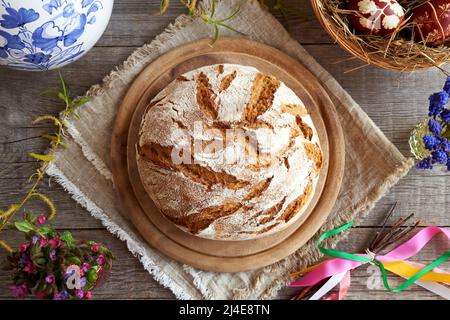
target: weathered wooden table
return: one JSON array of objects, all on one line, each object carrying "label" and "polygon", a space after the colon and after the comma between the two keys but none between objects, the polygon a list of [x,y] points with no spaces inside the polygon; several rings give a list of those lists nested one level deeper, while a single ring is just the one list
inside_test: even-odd
[{"label": "weathered wooden table", "polygon": [[[407,139],[411,128],[426,115],[428,94],[439,90],[444,80],[443,74],[437,70],[402,74],[368,67],[346,72],[362,64],[354,60],[347,60],[350,56],[333,42],[314,18],[307,0],[287,0],[286,4],[306,13],[312,19],[302,24],[295,17],[283,22],[294,36],[342,85],[362,107],[387,136],[406,156],[410,156]],[[27,156],[27,152],[43,152],[47,145],[39,136],[49,128],[32,126],[31,121],[37,116],[48,113],[57,114],[61,107],[53,105],[39,95],[43,90],[57,86],[57,72],[27,73],[0,68],[0,208],[4,208],[18,200],[28,188],[27,180],[36,168],[36,162]],[[157,35],[178,15],[185,11],[175,0],[165,16],[157,17],[149,15],[158,10],[159,0],[116,0],[111,21],[106,32],[98,44],[81,60],[67,67],[63,71],[75,94],[81,94],[93,84],[98,83],[114,66],[118,65],[139,46],[150,41]],[[56,228],[72,231],[77,237],[102,241],[108,244],[117,257],[111,275],[106,283],[96,290],[93,297],[103,299],[170,299],[175,298],[169,290],[159,285],[141,266],[138,260],[127,250],[126,245],[111,234],[82,208],[55,182],[50,182],[46,191],[54,200],[58,208],[58,214],[54,221]],[[428,172],[419,172],[414,169],[375,206],[367,218],[354,230],[350,238],[339,246],[343,249],[356,251],[372,237],[390,206],[398,200],[397,214],[406,215],[414,211],[421,219],[423,225],[450,226],[450,175],[444,168]],[[401,294],[390,294],[381,287],[368,290],[369,269],[362,268],[353,273],[352,286],[347,299],[437,299],[434,295],[414,285]],[[430,262],[450,246],[444,239],[439,237],[417,258],[424,262]],[[0,298],[9,299],[11,295],[7,287],[10,282],[8,274],[2,271],[0,275]],[[10,232],[3,232],[0,237],[17,246],[21,239]],[[287,289],[280,291],[280,298],[289,298],[294,291]],[[37,213],[44,209],[37,204],[31,204],[30,209]],[[391,277],[393,285],[401,282]],[[0,252],[0,259],[4,260],[5,254]]]}]

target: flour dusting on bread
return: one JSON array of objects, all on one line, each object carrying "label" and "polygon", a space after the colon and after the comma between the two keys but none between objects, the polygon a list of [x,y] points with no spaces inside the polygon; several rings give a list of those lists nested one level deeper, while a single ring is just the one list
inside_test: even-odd
[{"label": "flour dusting on bread", "polygon": [[230,64],[203,67],[189,72],[177,78],[158,94],[149,105],[141,124],[137,155],[139,172],[146,191],[164,215],[182,229],[198,236],[212,239],[231,240],[255,238],[282,229],[300,217],[306,208],[314,193],[322,163],[322,154],[316,130],[312,120],[300,98],[282,82],[273,76],[264,74],[252,67]]}]

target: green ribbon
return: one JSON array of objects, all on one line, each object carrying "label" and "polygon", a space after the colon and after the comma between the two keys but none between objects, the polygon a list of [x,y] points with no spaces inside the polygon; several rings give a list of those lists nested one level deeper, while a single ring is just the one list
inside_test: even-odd
[{"label": "green ribbon", "polygon": [[353,221],[350,222],[338,228],[328,232],[324,234],[319,238],[318,243],[319,250],[323,253],[330,256],[343,259],[365,263],[373,263],[377,265],[380,269],[384,286],[388,291],[393,292],[400,292],[404,290],[427,273],[435,268],[450,258],[450,251],[448,251],[441,256],[430,264],[425,267],[418,272],[410,278],[397,288],[393,290],[389,285],[386,270],[381,262],[375,258],[370,258],[358,255],[332,249],[326,248],[320,245],[324,240],[330,237],[340,233],[352,227],[353,225]]}]

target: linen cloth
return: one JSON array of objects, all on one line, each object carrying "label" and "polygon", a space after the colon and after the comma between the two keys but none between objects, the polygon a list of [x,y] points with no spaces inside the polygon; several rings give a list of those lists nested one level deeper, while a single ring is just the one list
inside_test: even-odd
[{"label": "linen cloth", "polygon": [[[226,17],[239,6],[240,13],[228,23],[235,28],[245,32],[245,36],[223,29],[221,36],[244,37],[270,45],[283,51],[298,60],[317,77],[334,102],[344,130],[346,150],[346,166],[342,190],[331,214],[317,235],[295,253],[281,261],[270,266],[249,272],[231,273],[217,273],[200,271],[172,260],[152,248],[141,238],[125,215],[121,214],[113,186],[110,164],[110,139],[116,112],[127,90],[137,75],[150,63],[162,54],[180,45],[211,36],[212,29],[200,21],[189,16],[181,16],[153,41],[136,50],[123,64],[106,76],[102,84],[94,86],[86,93],[94,99],[79,110],[79,119],[69,122],[68,148],[58,152],[48,174],[53,177],[82,205],[95,217],[101,220],[108,230],[127,243],[129,249],[142,263],[144,267],[162,284],[170,288],[179,299],[265,299],[275,297],[279,289],[286,284],[288,274],[317,261],[320,257],[316,243],[320,234],[366,214],[391,186],[395,184],[412,167],[412,160],[407,160],[327,71],[323,69],[301,45],[293,39],[277,20],[254,0],[217,0],[217,17]],[[203,10],[209,10],[210,0],[205,0],[200,4]],[[343,236],[328,241],[327,246],[334,246]]]}]

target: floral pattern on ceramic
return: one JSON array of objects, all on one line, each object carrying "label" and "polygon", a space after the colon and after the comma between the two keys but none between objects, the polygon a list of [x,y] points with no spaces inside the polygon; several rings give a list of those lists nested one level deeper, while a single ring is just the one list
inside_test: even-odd
[{"label": "floral pattern on ceramic", "polygon": [[0,0],[0,64],[18,69],[34,71],[42,71],[61,67],[79,58],[94,46],[105,30],[110,18],[114,0]]}]

